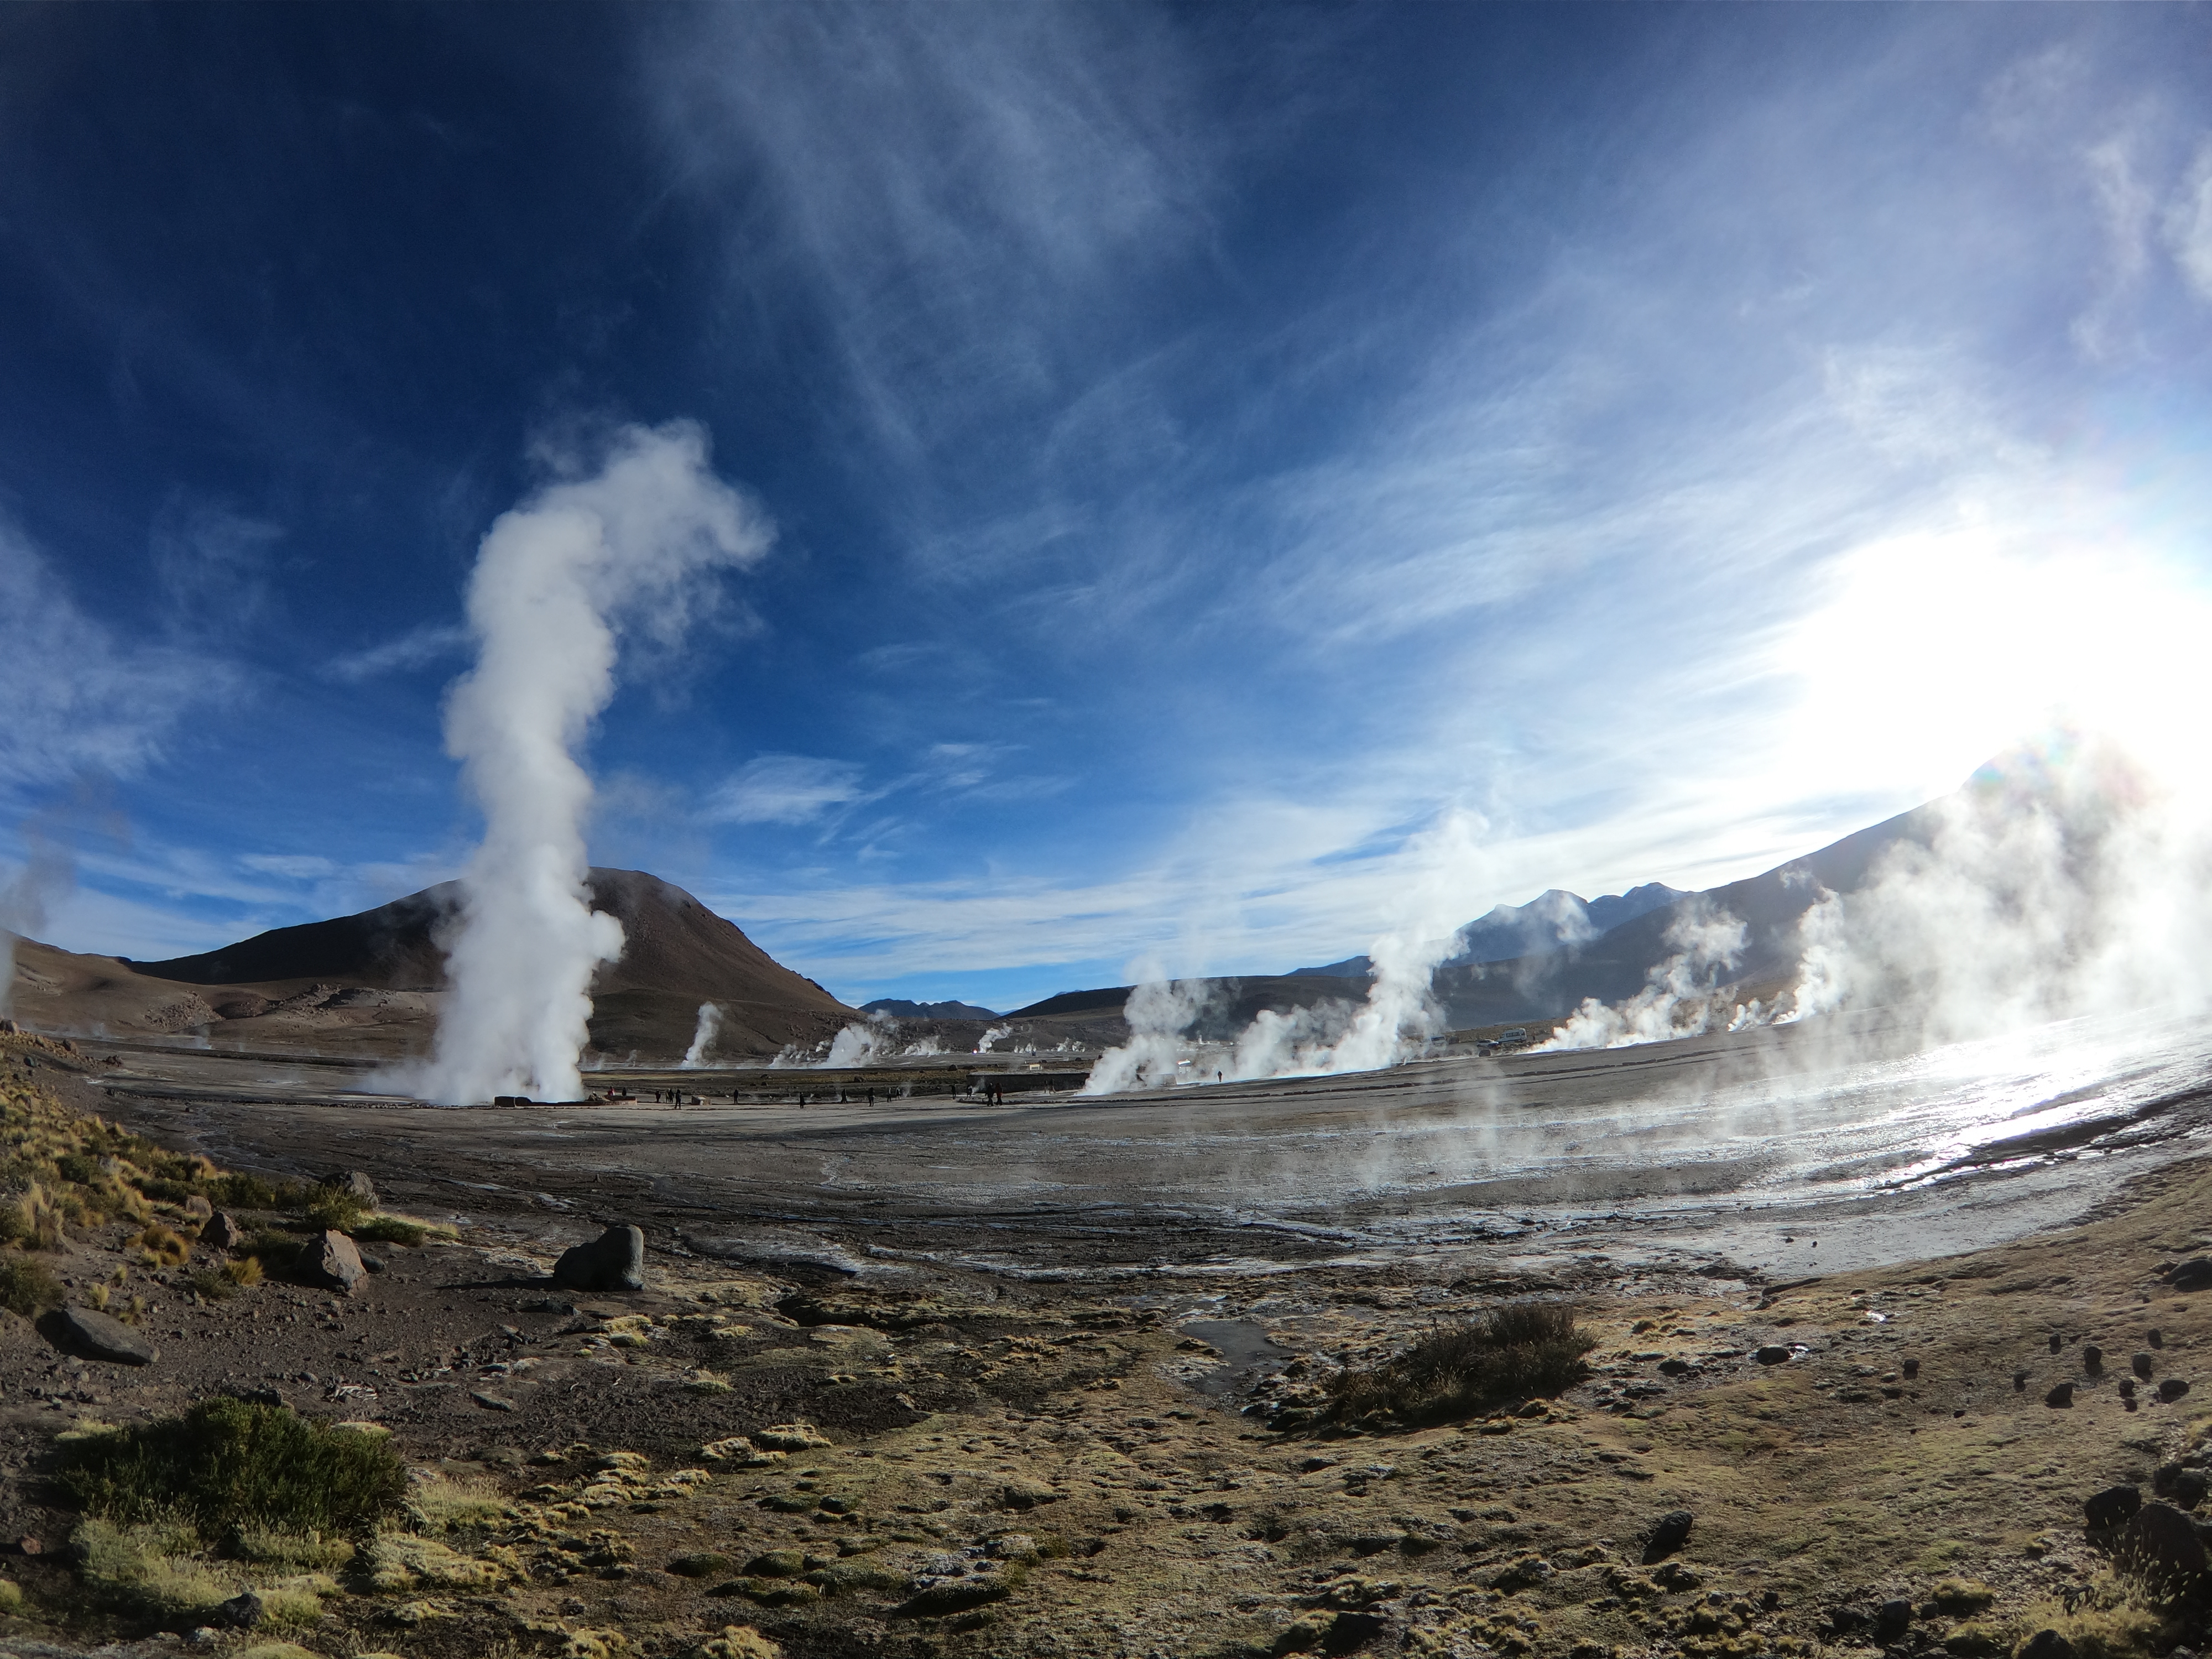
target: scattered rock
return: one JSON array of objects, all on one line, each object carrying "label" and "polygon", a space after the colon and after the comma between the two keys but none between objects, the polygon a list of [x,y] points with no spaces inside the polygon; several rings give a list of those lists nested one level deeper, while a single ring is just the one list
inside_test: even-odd
[{"label": "scattered rock", "polygon": [[2045,1406],[2056,1408],[2065,1408],[2072,1407],[2075,1385],[2070,1382],[2062,1382],[2050,1389],[2045,1396]]},{"label": "scattered rock", "polygon": [[183,1206],[184,1212],[186,1216],[204,1222],[214,1214],[212,1203],[203,1195],[197,1194],[188,1195]]},{"label": "scattered rock", "polygon": [[2070,1643],[2054,1630],[2045,1628],[2031,1637],[2016,1652],[2015,1659],[2075,1659],[2075,1650]]},{"label": "scattered rock", "polygon": [[1678,1358],[1671,1358],[1661,1362],[1657,1368],[1662,1374],[1673,1377],[1678,1377],[1688,1373],[1690,1367],[1688,1362]]},{"label": "scattered rock", "polygon": [[2099,1346],[2092,1344],[2084,1346],[2081,1356],[2084,1370],[2087,1374],[2093,1376],[2102,1374],[2104,1353]]},{"label": "scattered rock", "polygon": [[1025,1510],[1060,1500],[1066,1495],[1046,1483],[1029,1477],[1016,1476],[1009,1479],[1001,1489],[1000,1500],[1006,1508]]},{"label": "scattered rock", "polygon": [[2049,1337],[2049,1351],[2055,1355],[2062,1351],[2063,1345],[2063,1339],[2059,1334],[2054,1333]]},{"label": "scattered rock", "polygon": [[2118,1386],[2118,1392],[2122,1399],[2132,1405],[2136,1391],[2136,1382],[2134,1377],[2131,1376],[2121,1379]]},{"label": "scattered rock", "polygon": [[1911,1601],[1903,1599],[1893,1599],[1881,1603],[1875,1610],[1872,1623],[1873,1633],[1877,1642],[1886,1646],[1900,1640],[1910,1628],[1915,1618],[1915,1609]]},{"label": "scattered rock", "polygon": [[1691,1511],[1679,1510],[1664,1514],[1656,1523],[1649,1537],[1643,1558],[1644,1564],[1650,1565],[1662,1560],[1683,1547],[1693,1526],[1694,1517]]},{"label": "scattered rock", "polygon": [[2149,1346],[2154,1350],[2163,1348],[2162,1331],[2155,1328],[2147,1332],[2146,1340]]},{"label": "scattered rock", "polygon": [[2162,1595],[2177,1595],[2192,1592],[2206,1575],[2208,1561],[2205,1547],[2186,1515],[2168,1504],[2155,1502],[2142,1506],[2120,1530],[2112,1545],[2114,1559],[2122,1570],[2143,1581]]},{"label": "scattered rock", "polygon": [[158,1352],[143,1335],[109,1316],[89,1309],[72,1307],[62,1309],[52,1316],[58,1346],[85,1357],[110,1363],[133,1365],[150,1364],[158,1358]]},{"label": "scattered rock", "polygon": [[2089,1530],[2100,1532],[2121,1526],[2141,1510],[2142,1501],[2139,1489],[2132,1485],[2118,1485],[2099,1492],[2084,1501],[2086,1524]]},{"label": "scattered rock", "polygon": [[247,1237],[246,1231],[236,1218],[227,1212],[216,1211],[203,1226],[199,1236],[201,1243],[210,1249],[225,1252],[234,1250],[245,1243]]},{"label": "scattered rock", "polygon": [[309,1284],[349,1294],[368,1274],[354,1242],[343,1232],[327,1229],[300,1255],[300,1275]]},{"label": "scattered rock", "polygon": [[470,1399],[480,1407],[495,1412],[512,1413],[517,1409],[516,1402],[504,1396],[481,1390],[471,1390]]},{"label": "scattered rock", "polygon": [[43,1541],[34,1535],[25,1535],[17,1540],[17,1547],[20,1553],[27,1557],[37,1557],[44,1553]]},{"label": "scattered rock", "polygon": [[1766,1345],[1757,1349],[1753,1356],[1754,1359],[1762,1365],[1773,1365],[1787,1362],[1790,1357],[1790,1351],[1788,1347],[1778,1345]]},{"label": "scattered rock", "polygon": [[1922,1363],[1917,1358],[1906,1358],[1902,1364],[1903,1375],[1907,1381],[1916,1380],[1918,1376]]},{"label": "scattered rock", "polygon": [[2168,1287],[2177,1291],[2191,1292],[2212,1288],[2212,1257],[2198,1257],[2182,1263],[2174,1268],[2166,1281]]},{"label": "scattered rock", "polygon": [[267,1616],[267,1607],[263,1597],[258,1591],[250,1589],[219,1605],[215,1611],[225,1624],[237,1629],[252,1629],[264,1623]]},{"label": "scattered rock", "polygon": [[2185,1468],[2177,1462],[2160,1467],[2154,1476],[2153,1487],[2155,1493],[2184,1511],[2194,1511],[2203,1504],[2212,1486],[2212,1482],[2203,1471]]},{"label": "scattered rock", "polygon": [[321,1185],[353,1199],[372,1210],[377,1207],[379,1200],[376,1189],[369,1176],[358,1170],[331,1175],[325,1178]]},{"label": "scattered rock", "polygon": [[2160,1382],[2156,1391],[2159,1398],[2163,1401],[2170,1402],[2185,1395],[2190,1391],[2191,1385],[2186,1380],[2177,1377],[2168,1377]]},{"label": "scattered rock", "polygon": [[2013,1386],[2016,1393],[2025,1393],[2029,1373],[2024,1369],[2016,1369],[2013,1375]]},{"label": "scattered rock", "polygon": [[669,1561],[666,1571],[679,1577],[693,1578],[715,1577],[728,1572],[733,1564],[729,1556],[712,1552],[703,1552],[679,1557]]},{"label": "scattered rock", "polygon": [[2145,1381],[2150,1380],[2153,1373],[2153,1358],[2149,1352],[2138,1352],[2131,1356],[2130,1367],[2136,1376]]},{"label": "scattered rock", "polygon": [[610,1226],[599,1239],[571,1247],[560,1256],[552,1274],[555,1284],[566,1287],[594,1291],[641,1291],[644,1289],[644,1232],[635,1225]]}]

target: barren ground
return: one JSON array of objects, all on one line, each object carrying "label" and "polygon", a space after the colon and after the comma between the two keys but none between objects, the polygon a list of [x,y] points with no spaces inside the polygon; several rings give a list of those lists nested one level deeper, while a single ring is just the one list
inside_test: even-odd
[{"label": "barren ground", "polygon": [[[77,1297],[121,1274],[161,1358],[142,1369],[69,1358],[28,1320],[0,1316],[0,1420],[9,1475],[0,1537],[38,1540],[6,1566],[28,1597],[5,1641],[19,1654],[105,1639],[166,1652],[209,1620],[93,1594],[65,1546],[77,1523],[39,1479],[57,1435],[84,1417],[125,1424],[215,1392],[269,1389],[305,1413],[386,1425],[424,1493],[401,1528],[447,1550],[404,1583],[341,1568],[319,1620],[281,1634],[322,1655],[684,1654],[738,1626],[791,1654],[1245,1655],[1284,1651],[1729,1656],[1869,1649],[1850,1612],[1900,1598],[1919,1609],[1891,1650],[1994,1656],[2049,1625],[2094,1651],[2157,1653],[2202,1632],[2135,1608],[2081,1530],[2083,1498],[2205,1448],[2212,1293],[2172,1294],[2160,1269],[2212,1247],[2201,1046],[2166,1033],[2087,1087],[2069,1073],[2097,1033],[1952,1070],[1835,1060],[1775,1033],[1649,1049],[997,1109],[932,1100],[843,1109],[773,1103],[463,1112],[340,1097],[344,1075],[139,1050],[10,1068],[9,1099],[88,1109],[227,1168],[295,1176],[366,1170],[390,1208],[453,1226],[451,1241],[364,1247],[382,1267],[349,1298],[275,1280],[212,1303],[137,1255],[131,1222],[75,1229],[52,1263]],[[1425,1328],[1516,1295],[1571,1300],[1599,1338],[1589,1377],[1554,1399],[1435,1429],[1345,1435],[1267,1427],[1335,1370],[1397,1350]],[[558,1292],[544,1278],[558,1249],[616,1220],[647,1229],[653,1288],[635,1296]],[[2125,1409],[2118,1386],[2136,1352],[2194,1391]],[[1642,1559],[1658,1516],[1693,1514],[1687,1545],[1660,1564]],[[216,1549],[201,1565],[231,1589],[260,1571]],[[225,1653],[271,1643],[260,1631],[208,1638]]]}]

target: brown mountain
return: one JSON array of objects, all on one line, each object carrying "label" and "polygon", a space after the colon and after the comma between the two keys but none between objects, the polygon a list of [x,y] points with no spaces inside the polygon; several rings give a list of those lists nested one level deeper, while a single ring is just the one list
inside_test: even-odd
[{"label": "brown mountain", "polygon": [[[459,884],[448,882],[356,915],[267,932],[208,953],[150,963],[77,956],[26,943],[16,997],[21,1017],[55,1029],[89,1029],[95,1021],[118,1034],[205,1032],[219,1044],[336,1048],[383,1054],[426,1048],[445,978],[442,937],[459,911]],[[770,1055],[787,1042],[826,1036],[857,1015],[817,984],[778,963],[738,928],[684,890],[645,872],[594,868],[589,876],[593,906],[623,922],[626,951],[593,981],[592,1046],[611,1057],[660,1060],[680,1056],[690,1042],[701,1004],[714,1002],[725,1017],[714,1054],[732,1057]]]}]

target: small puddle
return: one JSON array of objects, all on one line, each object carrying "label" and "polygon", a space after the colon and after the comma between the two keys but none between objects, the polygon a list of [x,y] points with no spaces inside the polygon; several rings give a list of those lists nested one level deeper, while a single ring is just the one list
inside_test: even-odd
[{"label": "small puddle", "polygon": [[1291,1353],[1270,1340],[1261,1325],[1246,1321],[1200,1320],[1178,1325],[1178,1333],[1204,1341],[1220,1353],[1219,1361],[1192,1385],[1200,1394],[1218,1395],[1234,1392],[1259,1366],[1290,1358]]}]

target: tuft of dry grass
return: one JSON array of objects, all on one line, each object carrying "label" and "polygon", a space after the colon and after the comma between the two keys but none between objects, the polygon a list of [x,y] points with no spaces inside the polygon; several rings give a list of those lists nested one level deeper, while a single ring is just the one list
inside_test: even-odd
[{"label": "tuft of dry grass", "polygon": [[1326,1416],[1337,1424],[1370,1426],[1412,1425],[1451,1420],[1512,1401],[1557,1393],[1584,1376],[1583,1356],[1596,1346],[1597,1337],[1577,1324],[1574,1309],[1555,1304],[1516,1303],[1498,1307],[1468,1322],[1434,1329],[1379,1366],[1344,1370],[1331,1382]]},{"label": "tuft of dry grass", "polygon": [[25,1317],[33,1317],[61,1304],[65,1291],[58,1277],[42,1262],[30,1256],[10,1252],[0,1257],[0,1306]]}]

